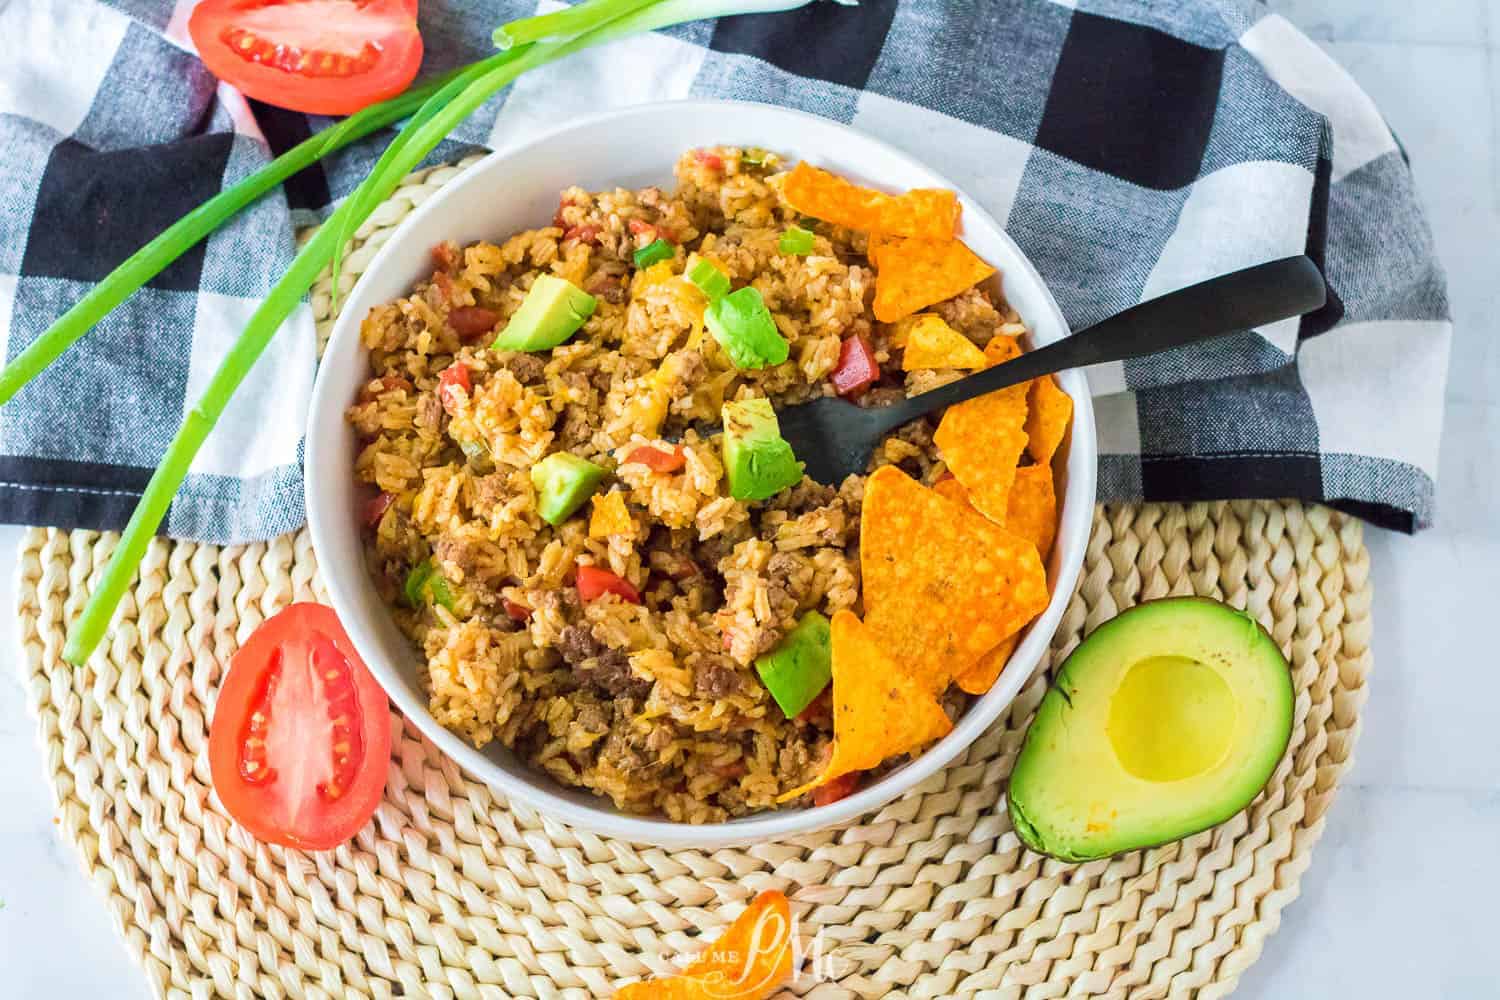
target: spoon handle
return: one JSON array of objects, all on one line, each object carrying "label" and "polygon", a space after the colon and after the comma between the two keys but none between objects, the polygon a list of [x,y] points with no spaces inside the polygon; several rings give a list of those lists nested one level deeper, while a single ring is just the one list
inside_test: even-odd
[{"label": "spoon handle", "polygon": [[892,426],[993,391],[1067,369],[1133,358],[1195,343],[1314,311],[1325,305],[1327,290],[1321,274],[1311,259],[1300,254],[1226,274],[1146,301],[1060,340],[887,408]]}]

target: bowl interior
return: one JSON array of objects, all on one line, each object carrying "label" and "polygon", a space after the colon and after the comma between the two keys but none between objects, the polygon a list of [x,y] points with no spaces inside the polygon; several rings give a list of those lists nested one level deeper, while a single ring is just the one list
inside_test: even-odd
[{"label": "bowl interior", "polygon": [[[372,307],[404,295],[432,270],[430,249],[443,240],[496,240],[551,220],[562,188],[673,187],[672,164],[684,149],[715,144],[763,146],[881,188],[952,187],[941,176],[892,148],[836,123],[782,108],[729,102],[703,101],[640,106],[579,121],[523,146],[494,154],[451,182],[410,215],[378,253],[352,290],[334,329],[319,371],[309,418],[306,454],[307,502],[314,547],[335,608],[367,665],[404,714],[470,773],[540,813],[595,832],[663,846],[720,846],[803,832],[844,821],[889,800],[948,762],[997,717],[1027,678],[1054,633],[1079,571],[1091,521],[1095,482],[1095,446],[1091,407],[1081,372],[1064,373],[1059,383],[1075,400],[1074,424],[1055,462],[1061,521],[1049,568],[1053,599],[1018,647],[994,688],[976,702],[945,739],[915,760],[840,802],[819,808],[768,813],[701,827],[621,814],[605,799],[564,788],[496,744],[479,751],[438,724],[427,711],[417,652],[397,629],[366,572],[357,515],[363,496],[351,473],[358,443],[343,414],[368,376],[369,366],[359,341],[359,324]],[[998,267],[1000,288],[1040,345],[1068,333],[1053,299],[1030,264],[983,208],[964,197],[963,238],[981,257]]]}]

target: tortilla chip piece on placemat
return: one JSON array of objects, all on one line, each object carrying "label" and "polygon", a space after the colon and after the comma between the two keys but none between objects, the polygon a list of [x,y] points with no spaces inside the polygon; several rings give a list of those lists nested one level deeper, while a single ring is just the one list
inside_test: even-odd
[{"label": "tortilla chip piece on placemat", "polygon": [[862,509],[860,555],[867,625],[895,663],[919,678],[932,693],[939,694],[953,677],[1041,612],[1048,600],[1045,571],[1033,545],[911,479],[892,465],[878,469],[868,480]]},{"label": "tortilla chip piece on placemat", "polygon": [[831,758],[823,773],[811,782],[778,797],[778,801],[788,801],[843,775],[875,767],[891,757],[911,752],[949,733],[953,726],[926,680],[892,659],[888,645],[850,610],[836,612],[831,622],[832,684],[834,738]]},{"label": "tortilla chip piece on placemat", "polygon": [[934,240],[882,236],[871,238],[867,255],[877,270],[874,309],[876,320],[893,323],[926,307],[955,296],[995,273],[995,269],[978,257],[959,240]]},{"label": "tortilla chip piece on placemat", "polygon": [[965,336],[947,324],[939,315],[925,315],[907,330],[902,366],[904,371],[923,369],[975,369],[987,367],[991,363],[984,352]]},{"label": "tortilla chip piece on placemat", "polygon": [[1017,468],[1011,490],[1004,524],[1009,531],[1031,542],[1036,548],[1041,559],[1045,561],[1050,553],[1056,534],[1058,513],[1052,469],[1047,465],[1031,465]]},{"label": "tortilla chip piece on placemat", "polygon": [[900,195],[893,195],[856,185],[830,172],[799,162],[786,178],[782,190],[785,199],[797,212],[858,231],[937,240],[950,240],[954,237],[961,208],[954,192],[940,189],[912,189]]},{"label": "tortilla chip piece on placemat", "polygon": [[1072,415],[1073,403],[1071,397],[1061,390],[1053,376],[1048,375],[1032,380],[1029,396],[1029,410],[1025,425],[1028,440],[1027,449],[1035,462],[1041,465],[1048,465],[1065,435]]},{"label": "tortilla chip piece on placemat", "polygon": [[759,894],[752,902],[697,959],[676,976],[630,984],[614,993],[615,1000],[761,1000],[775,993],[791,974],[795,960],[794,938],[788,898],[779,890],[768,890]]}]

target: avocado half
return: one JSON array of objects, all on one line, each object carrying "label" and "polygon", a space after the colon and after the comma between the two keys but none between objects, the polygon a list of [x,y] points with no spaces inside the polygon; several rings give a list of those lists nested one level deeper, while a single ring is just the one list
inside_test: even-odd
[{"label": "avocado half", "polygon": [[1271,636],[1248,614],[1207,598],[1169,598],[1137,605],[1096,629],[1064,662],[1028,730],[1008,787],[1009,813],[1019,837],[1030,849],[1067,861],[1087,861],[1179,839],[1219,824],[1247,806],[1269,779],[1288,745],[1293,719],[1293,688],[1288,664]]}]

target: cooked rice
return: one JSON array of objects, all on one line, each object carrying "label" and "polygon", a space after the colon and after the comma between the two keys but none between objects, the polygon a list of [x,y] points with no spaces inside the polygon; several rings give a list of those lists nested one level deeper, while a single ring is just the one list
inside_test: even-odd
[{"label": "cooked rice", "polygon": [[[565,190],[553,224],[492,243],[434,248],[434,273],[407,297],[372,310],[361,327],[374,375],[348,417],[365,441],[355,469],[360,480],[396,498],[368,539],[371,571],[396,620],[424,653],[431,710],[440,723],[481,747],[496,740],[562,783],[609,796],[620,809],[703,823],[774,807],[777,794],[811,779],[830,750],[831,722],[826,711],[788,721],[760,683],[752,665],[809,610],[859,609],[858,518],[864,478],[831,489],[807,480],[765,502],[730,499],[717,443],[692,428],[716,426],[723,401],[768,395],[782,405],[825,394],[843,339],[858,333],[871,341],[885,376],[862,399],[878,406],[960,376],[959,372],[902,372],[886,328],[871,318],[874,276],[863,257],[865,237],[819,223],[813,255],[781,255],[780,232],[799,218],[779,197],[775,168],[747,165],[736,148],[718,148],[677,162],[677,192]],[[739,285],[759,288],[791,350],[786,363],[758,371],[737,371],[703,326],[703,297],[681,276],[694,256],[712,258]],[[487,309],[502,326],[540,273],[554,273],[597,295],[599,308],[576,336],[547,354],[492,351],[488,333],[466,340],[454,326],[455,312]],[[588,506],[555,529],[540,519],[529,471],[543,455],[569,450],[612,471],[601,490],[623,489],[635,530],[602,539],[588,535]],[[1015,312],[977,288],[935,307],[950,324],[981,345],[997,332],[1020,332]],[[929,421],[917,421],[888,438],[876,456],[930,482],[940,473]],[[406,606],[401,587],[408,570],[430,556],[452,588],[456,608]],[[571,581],[579,563],[608,568],[641,591],[639,607],[611,596],[583,603]],[[681,442],[687,464],[672,474],[625,461],[637,446]],[[679,246],[673,262],[637,271],[630,255],[661,234]],[[469,368],[473,391],[453,390],[447,410],[438,394],[438,375],[456,360]],[[515,622],[506,607],[530,609],[529,621]]]}]

